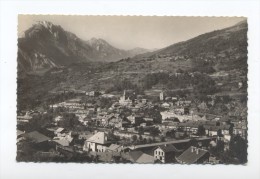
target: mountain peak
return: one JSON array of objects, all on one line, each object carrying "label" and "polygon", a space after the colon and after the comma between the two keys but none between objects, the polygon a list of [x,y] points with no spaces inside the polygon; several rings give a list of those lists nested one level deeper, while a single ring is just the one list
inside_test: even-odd
[{"label": "mountain peak", "polygon": [[54,25],[54,24],[48,21],[38,21],[38,25],[39,24],[43,26],[48,29],[51,29]]},{"label": "mountain peak", "polygon": [[108,49],[115,48],[113,47],[109,44],[109,43],[104,40],[100,38],[93,38],[95,37],[91,38],[91,39],[87,41],[87,43],[98,51],[102,49],[110,48]]},{"label": "mountain peak", "polygon": [[52,23],[48,21],[37,21],[37,23],[33,24],[32,27],[25,31],[25,37],[28,38],[43,38],[41,39],[47,38],[53,36],[54,38],[58,38],[59,36],[65,32],[61,26],[55,25]]},{"label": "mountain peak", "polygon": [[102,44],[100,45],[108,44],[106,41],[100,38],[96,38],[94,37],[90,39],[89,42],[91,44],[99,44],[97,45]]}]

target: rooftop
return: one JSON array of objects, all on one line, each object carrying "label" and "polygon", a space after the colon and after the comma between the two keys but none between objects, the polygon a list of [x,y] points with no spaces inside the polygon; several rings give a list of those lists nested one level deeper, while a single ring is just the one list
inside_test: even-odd
[{"label": "rooftop", "polygon": [[105,133],[103,132],[99,132],[95,134],[94,135],[85,141],[90,142],[101,144],[106,144],[110,142],[107,141],[107,137]]},{"label": "rooftop", "polygon": [[50,140],[50,138],[42,134],[37,131],[32,131],[34,132],[26,133],[24,135],[25,137],[31,140],[35,143],[39,143]]},{"label": "rooftop", "polygon": [[155,162],[155,160],[153,156],[143,153],[136,161],[136,163],[145,164],[151,164]]},{"label": "rooftop", "polygon": [[173,146],[174,145],[169,144],[167,145],[166,143],[165,145],[161,145],[157,147],[160,148],[165,152],[167,153],[168,152],[178,152],[180,151]]},{"label": "rooftop", "polygon": [[187,164],[191,164],[195,163],[202,157],[209,152],[206,150],[205,150],[191,146],[178,157],[177,156],[177,160],[183,163]]}]

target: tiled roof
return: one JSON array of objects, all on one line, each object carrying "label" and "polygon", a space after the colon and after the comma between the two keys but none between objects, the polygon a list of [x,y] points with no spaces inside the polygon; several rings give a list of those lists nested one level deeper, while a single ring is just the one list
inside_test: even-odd
[{"label": "tiled roof", "polygon": [[105,133],[103,132],[99,132],[95,134],[94,135],[85,141],[90,142],[101,144],[105,144],[110,142],[107,141],[107,137]]},{"label": "tiled roof", "polygon": [[130,151],[129,153],[130,159],[132,162],[136,162],[139,157],[144,153],[140,151]]},{"label": "tiled roof", "polygon": [[143,153],[136,161],[136,163],[145,164],[151,164],[155,162],[155,160],[153,156]]},{"label": "tiled roof", "polygon": [[157,146],[160,148],[165,152],[178,152],[180,151],[173,146],[174,145],[168,144],[169,145],[166,144],[164,145]]},{"label": "tiled roof", "polygon": [[[185,151],[178,157],[177,156],[177,161],[182,162],[180,163],[191,164],[196,163],[198,160],[206,154],[209,152],[206,150],[205,150],[191,146],[190,148],[189,148]],[[198,150],[198,152],[195,151]]]},{"label": "tiled roof", "polygon": [[24,135],[25,137],[31,140],[36,143],[39,143],[50,140],[50,138],[42,134],[37,131],[32,131],[34,132],[26,133]]},{"label": "tiled roof", "polygon": [[55,142],[63,146],[69,146],[70,143],[71,142],[65,139],[61,139],[59,140],[52,140]]},{"label": "tiled roof", "polygon": [[61,132],[65,129],[63,128],[59,128],[55,131],[57,132]]}]

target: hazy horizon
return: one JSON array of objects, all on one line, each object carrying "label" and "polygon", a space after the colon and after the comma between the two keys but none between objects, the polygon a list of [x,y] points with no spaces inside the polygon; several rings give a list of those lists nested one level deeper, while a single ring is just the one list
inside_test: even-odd
[{"label": "hazy horizon", "polygon": [[92,16],[70,15],[18,15],[18,36],[21,37],[25,31],[38,21],[49,21],[56,25],[60,25],[65,30],[73,33],[83,40],[88,40],[92,38],[100,38],[105,40],[113,46],[122,49],[130,49],[138,47],[149,49],[159,49],[179,42],[184,41],[205,33],[229,27],[246,19],[245,17],[192,17],[170,16]]}]

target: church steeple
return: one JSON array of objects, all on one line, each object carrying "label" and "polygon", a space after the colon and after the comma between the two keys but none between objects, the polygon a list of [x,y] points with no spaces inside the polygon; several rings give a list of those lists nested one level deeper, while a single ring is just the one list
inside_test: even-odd
[{"label": "church steeple", "polygon": [[124,101],[126,98],[126,93],[124,89],[123,97]]}]

